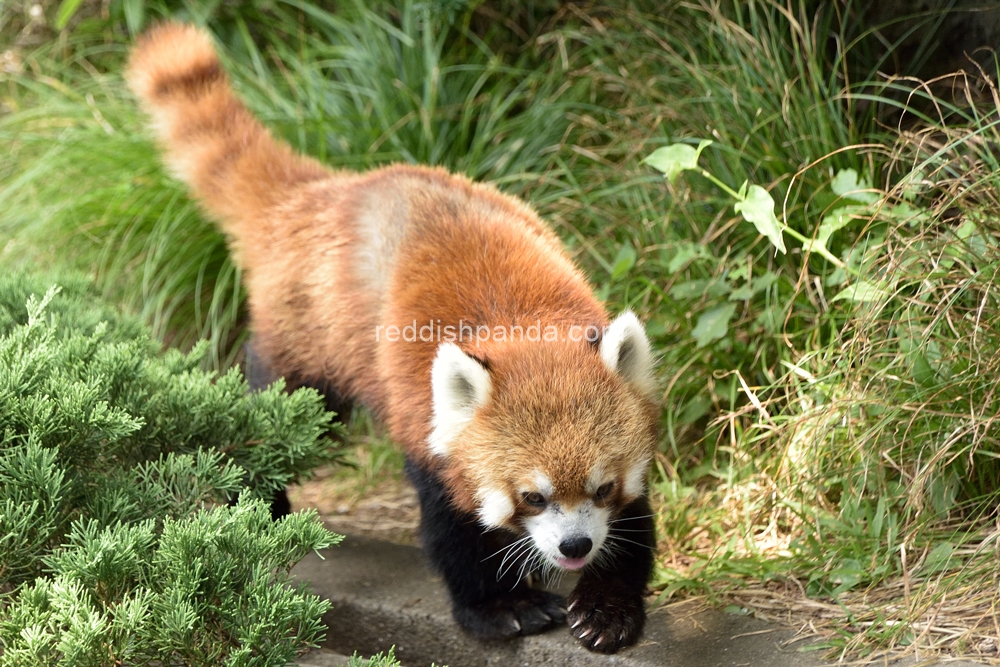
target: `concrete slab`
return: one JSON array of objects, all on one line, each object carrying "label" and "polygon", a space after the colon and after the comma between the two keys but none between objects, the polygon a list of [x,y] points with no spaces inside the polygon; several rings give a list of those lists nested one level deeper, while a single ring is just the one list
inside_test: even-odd
[{"label": "concrete slab", "polygon": [[[425,667],[433,662],[452,667],[505,667],[542,665],[556,667],[732,667],[755,666],[780,667],[820,667],[827,664],[814,654],[785,645],[795,633],[757,620],[688,604],[674,605],[651,613],[644,638],[639,645],[613,656],[593,654],[580,647],[563,626],[544,634],[497,643],[480,642],[463,634],[452,620],[444,584],[428,568],[419,549],[350,535],[338,547],[306,557],[291,573],[300,580],[310,582],[313,592],[331,600],[333,607],[323,619],[329,628],[326,646],[340,653],[369,655],[395,647],[396,655],[404,665]],[[954,667],[972,667],[975,663],[948,662]]]},{"label": "concrete slab", "polygon": [[321,648],[313,650],[300,657],[296,662],[297,667],[346,667],[350,661],[349,657],[330,650]]}]

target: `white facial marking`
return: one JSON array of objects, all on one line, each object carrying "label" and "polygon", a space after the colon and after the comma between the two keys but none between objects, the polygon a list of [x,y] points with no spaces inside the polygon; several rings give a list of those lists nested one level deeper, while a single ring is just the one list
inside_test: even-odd
[{"label": "white facial marking", "polygon": [[432,398],[432,431],[428,438],[428,445],[432,453],[439,456],[447,455],[454,440],[471,420],[476,410],[488,401],[492,388],[489,375],[483,366],[467,355],[455,343],[442,343],[439,347],[431,370]]},{"label": "white facial marking", "polygon": [[652,395],[656,388],[653,372],[653,356],[642,325],[632,311],[625,311],[614,320],[605,331],[600,344],[600,354],[607,368],[621,377],[647,395]]},{"label": "white facial marking", "polygon": [[624,486],[623,490],[626,496],[633,499],[642,495],[645,491],[645,485],[649,463],[649,459],[643,459],[628,469],[624,479]]},{"label": "white facial marking", "polygon": [[532,480],[534,484],[534,488],[524,489],[525,492],[537,492],[543,495],[546,499],[552,496],[554,492],[554,487],[550,479],[540,470],[535,470],[532,476]]},{"label": "white facial marking", "polygon": [[531,537],[538,551],[542,553],[549,564],[557,568],[564,569],[559,560],[568,560],[560,550],[559,546],[564,540],[588,537],[592,543],[591,551],[583,557],[588,564],[597,556],[604,544],[608,534],[609,508],[597,507],[590,499],[570,508],[564,508],[558,503],[550,503],[542,513],[525,519],[523,525]]},{"label": "white facial marking", "polygon": [[586,488],[587,493],[593,496],[602,485],[613,480],[611,476],[606,474],[602,466],[595,466],[588,477]]},{"label": "white facial marking", "polygon": [[478,515],[480,522],[487,527],[500,527],[514,514],[514,506],[509,496],[506,492],[493,488],[485,488],[478,493],[477,498],[479,504]]}]

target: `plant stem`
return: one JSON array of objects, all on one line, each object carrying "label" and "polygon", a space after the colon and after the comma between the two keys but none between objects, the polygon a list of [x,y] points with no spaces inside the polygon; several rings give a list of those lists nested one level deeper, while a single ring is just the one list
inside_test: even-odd
[{"label": "plant stem", "polygon": [[[859,271],[851,267],[834,255],[823,245],[814,245],[812,250],[837,267],[844,270],[853,276],[860,279],[862,277]],[[697,170],[700,174],[722,189],[728,194],[738,201],[743,199],[738,192],[734,190],[705,169],[698,166]],[[781,230],[804,245],[813,241],[787,225],[783,225]]]},{"label": "plant stem", "polygon": [[[851,267],[834,255],[823,245],[813,246],[812,250],[826,259],[837,267],[843,269],[856,277],[860,278],[861,276],[857,270]],[[781,230],[804,245],[813,241],[786,225]]]},{"label": "plant stem", "polygon": [[734,190],[705,169],[700,167],[697,168],[698,173],[712,182],[722,189],[739,202],[743,199],[738,192]]}]

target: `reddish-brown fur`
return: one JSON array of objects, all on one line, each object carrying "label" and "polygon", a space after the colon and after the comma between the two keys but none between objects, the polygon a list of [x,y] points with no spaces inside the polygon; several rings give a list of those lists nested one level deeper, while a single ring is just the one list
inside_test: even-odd
[{"label": "reddish-brown fur", "polygon": [[461,342],[464,351],[486,361],[494,381],[494,395],[444,461],[427,451],[432,405],[430,371],[439,342],[376,342],[376,327],[439,324],[554,326],[565,336],[572,325],[606,327],[609,317],[556,238],[527,205],[494,189],[436,168],[396,165],[361,174],[333,171],[275,141],[234,96],[207,35],[192,27],[166,23],[139,41],[132,55],[127,78],[152,117],[169,164],[226,232],[247,286],[257,352],[281,375],[305,381],[321,381],[368,406],[387,422],[392,436],[419,465],[437,469],[448,484],[457,507],[474,512],[476,490],[486,477],[506,479],[510,485],[540,465],[566,494],[578,496],[595,461],[622,476],[627,466],[652,456],[654,412],[647,398],[606,368],[589,342]]}]

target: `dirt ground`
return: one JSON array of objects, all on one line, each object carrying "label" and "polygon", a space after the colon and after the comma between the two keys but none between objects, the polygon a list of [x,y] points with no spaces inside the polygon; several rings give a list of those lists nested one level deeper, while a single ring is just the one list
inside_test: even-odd
[{"label": "dirt ground", "polygon": [[419,506],[415,490],[405,479],[387,478],[377,480],[373,485],[359,490],[353,479],[346,479],[337,476],[328,471],[319,471],[315,478],[288,489],[293,509],[315,508],[327,526],[333,532],[367,536],[413,546],[418,544]]}]

